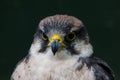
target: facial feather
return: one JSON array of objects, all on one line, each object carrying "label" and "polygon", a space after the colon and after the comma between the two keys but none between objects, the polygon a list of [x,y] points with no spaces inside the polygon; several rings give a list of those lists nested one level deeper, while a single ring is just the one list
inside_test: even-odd
[{"label": "facial feather", "polygon": [[[47,46],[47,40],[46,42],[40,37],[42,33],[43,32],[48,38],[48,40],[52,35],[56,34],[60,34],[58,35],[61,36],[63,40],[63,43],[67,46],[63,47],[57,51],[55,56],[58,56],[60,58],[64,58],[66,55],[66,57],[71,56],[87,57],[91,56],[93,52],[91,44],[89,43],[89,39],[88,34],[84,27],[85,27],[82,22],[78,19],[74,17],[65,15],[64,16],[62,15],[54,15],[56,16],[48,17],[44,19],[39,23],[39,27],[36,33],[38,34],[36,35],[33,43],[30,50],[30,53],[34,55],[36,54],[37,55],[40,53],[48,55],[48,54],[51,55],[51,52],[48,51],[51,50],[51,47]],[[77,36],[75,40],[68,42],[70,41],[65,41],[65,36],[70,33],[74,31],[75,33],[76,31],[76,36]],[[43,52],[39,52],[42,48]],[[43,45],[47,47],[45,47],[43,49]],[[49,39],[48,41],[49,44]],[[39,31],[41,32],[38,32]]]}]

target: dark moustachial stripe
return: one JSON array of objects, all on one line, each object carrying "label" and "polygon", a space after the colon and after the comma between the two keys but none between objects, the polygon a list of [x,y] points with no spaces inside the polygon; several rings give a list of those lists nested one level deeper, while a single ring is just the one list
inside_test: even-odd
[{"label": "dark moustachial stripe", "polygon": [[36,38],[34,39],[39,38],[41,40],[41,44],[39,44],[43,47],[37,52],[44,52],[46,50],[48,42],[48,40],[43,40],[42,37],[42,33],[43,33],[39,28],[34,36]]},{"label": "dark moustachial stripe", "polygon": [[84,40],[86,44],[89,42],[87,31],[85,27],[81,27],[81,28],[75,31],[74,31],[76,35],[76,39],[72,41],[68,41],[66,38],[64,41],[65,45],[69,46],[66,48],[71,54],[72,55],[74,55],[81,54],[74,49],[75,44],[73,44],[74,41],[78,39],[79,40]]},{"label": "dark moustachial stripe", "polygon": [[71,54],[72,55],[76,55],[80,53],[76,51],[74,51],[76,50],[72,47],[70,46],[66,48]]},{"label": "dark moustachial stripe", "polygon": [[37,52],[44,52],[47,48],[48,41],[47,43],[47,41],[43,41],[41,44],[42,48]]}]

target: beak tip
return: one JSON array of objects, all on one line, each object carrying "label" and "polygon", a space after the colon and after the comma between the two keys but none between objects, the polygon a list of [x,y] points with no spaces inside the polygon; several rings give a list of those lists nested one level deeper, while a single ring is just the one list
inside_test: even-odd
[{"label": "beak tip", "polygon": [[55,55],[55,54],[57,51],[59,47],[59,44],[55,41],[54,41],[51,46],[52,51],[54,55]]},{"label": "beak tip", "polygon": [[54,47],[52,47],[52,51],[55,56],[56,51],[57,53],[58,48]]},{"label": "beak tip", "polygon": [[53,52],[53,54],[54,56],[56,52]]}]

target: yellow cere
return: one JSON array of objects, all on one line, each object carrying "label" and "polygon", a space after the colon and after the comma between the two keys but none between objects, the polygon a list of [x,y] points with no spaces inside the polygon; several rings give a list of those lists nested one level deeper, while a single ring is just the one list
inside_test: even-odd
[{"label": "yellow cere", "polygon": [[57,34],[54,34],[54,35],[50,37],[49,41],[50,41],[48,45],[49,47],[55,39],[56,40],[57,40],[59,44],[63,47],[65,47],[65,43],[64,45],[62,38]]},{"label": "yellow cere", "polygon": [[56,40],[60,43],[62,43],[62,39],[58,34],[54,34],[50,39],[50,43],[55,40]]}]

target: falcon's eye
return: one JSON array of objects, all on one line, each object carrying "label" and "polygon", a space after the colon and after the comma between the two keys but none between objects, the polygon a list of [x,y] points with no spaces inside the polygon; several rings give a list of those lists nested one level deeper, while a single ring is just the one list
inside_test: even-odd
[{"label": "falcon's eye", "polygon": [[69,41],[73,41],[76,37],[76,36],[75,32],[73,32],[65,36],[66,40]]},{"label": "falcon's eye", "polygon": [[43,32],[42,34],[42,38],[43,40],[47,40],[48,38]]}]

